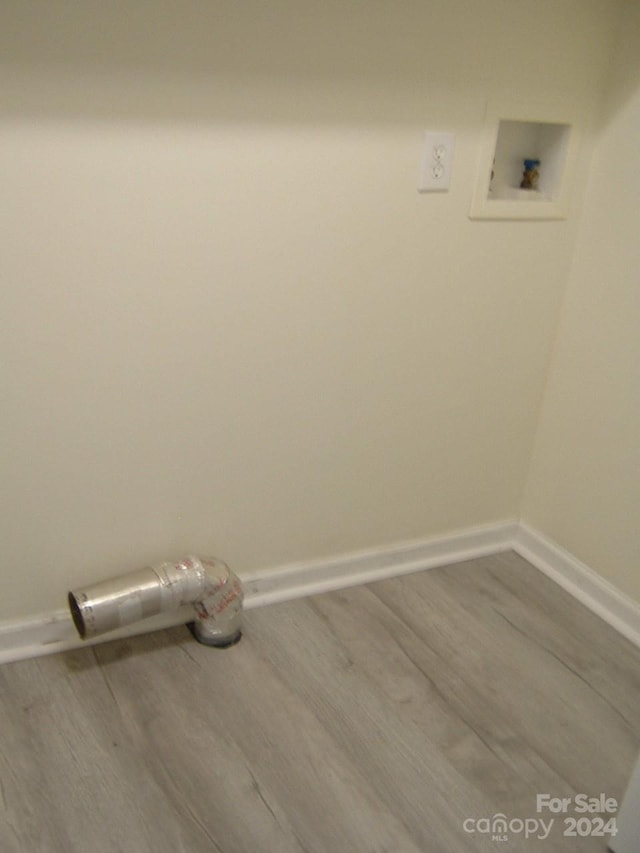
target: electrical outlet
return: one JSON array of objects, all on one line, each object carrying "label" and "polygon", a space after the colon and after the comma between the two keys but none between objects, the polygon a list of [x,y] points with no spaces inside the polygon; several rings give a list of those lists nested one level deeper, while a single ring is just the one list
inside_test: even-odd
[{"label": "electrical outlet", "polygon": [[450,185],[454,138],[453,134],[449,133],[432,132],[426,131],[424,135],[424,151],[421,166],[418,187],[418,192],[448,191]]}]

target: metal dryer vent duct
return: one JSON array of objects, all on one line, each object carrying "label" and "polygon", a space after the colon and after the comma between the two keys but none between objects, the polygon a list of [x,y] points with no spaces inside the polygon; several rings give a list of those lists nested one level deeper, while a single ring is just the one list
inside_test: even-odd
[{"label": "metal dryer vent duct", "polygon": [[243,589],[239,578],[233,574],[225,563],[216,559],[188,556],[176,563],[166,562],[112,578],[82,589],[68,592],[68,601],[74,624],[81,638],[88,639],[157,614],[189,605],[194,607],[195,617],[189,626],[198,642],[217,647],[229,646],[240,640],[243,594]]}]

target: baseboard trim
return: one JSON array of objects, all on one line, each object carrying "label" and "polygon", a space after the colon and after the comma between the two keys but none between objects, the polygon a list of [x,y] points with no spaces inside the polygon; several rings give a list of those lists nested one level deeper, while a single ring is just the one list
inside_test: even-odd
[{"label": "baseboard trim", "polygon": [[[513,521],[504,521],[423,540],[400,543],[389,547],[353,552],[329,558],[290,564],[274,569],[241,575],[246,593],[245,606],[249,609],[452,564],[513,549],[640,648],[640,606],[571,554],[526,524]],[[25,619],[0,623],[0,664],[69,650],[186,623],[190,619],[191,609],[184,609],[140,622],[91,641],[79,641],[68,613],[64,610]]]},{"label": "baseboard trim", "polygon": [[492,554],[510,549],[517,529],[517,522],[506,521],[494,524],[475,527],[447,535],[416,541],[400,543],[390,547],[353,552],[331,558],[291,564],[277,569],[256,573],[243,579],[247,596],[247,607],[256,607],[385,579]]},{"label": "baseboard trim", "polygon": [[640,605],[565,549],[522,521],[518,526],[512,546],[517,553],[563,588],[637,646],[640,647]]},{"label": "baseboard trim", "polygon": [[[423,540],[400,543],[389,547],[353,552],[329,558],[296,563],[249,574],[239,573],[245,588],[245,607],[249,609],[406,574],[495,553],[510,549],[517,527],[516,521],[506,521],[470,528],[450,534]],[[186,609],[148,619],[90,641],[79,640],[67,611],[62,610],[26,619],[0,623],[0,664],[69,650],[186,623],[190,618],[192,610]]]}]

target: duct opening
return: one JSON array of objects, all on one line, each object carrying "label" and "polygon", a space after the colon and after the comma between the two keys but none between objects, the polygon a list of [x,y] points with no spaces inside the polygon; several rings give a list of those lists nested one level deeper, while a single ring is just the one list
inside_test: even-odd
[{"label": "duct opening", "polygon": [[69,591],[68,596],[68,602],[72,618],[79,635],[84,640],[86,636],[86,628],[81,609],[73,593]]}]

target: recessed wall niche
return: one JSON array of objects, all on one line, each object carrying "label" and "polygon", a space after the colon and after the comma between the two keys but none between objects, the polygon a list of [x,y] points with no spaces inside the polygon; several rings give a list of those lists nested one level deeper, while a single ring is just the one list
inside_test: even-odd
[{"label": "recessed wall niche", "polygon": [[571,177],[574,165],[577,130],[574,118],[561,109],[549,110],[538,107],[536,111],[513,105],[488,109],[475,189],[470,214],[471,219],[561,219],[567,216]]}]

